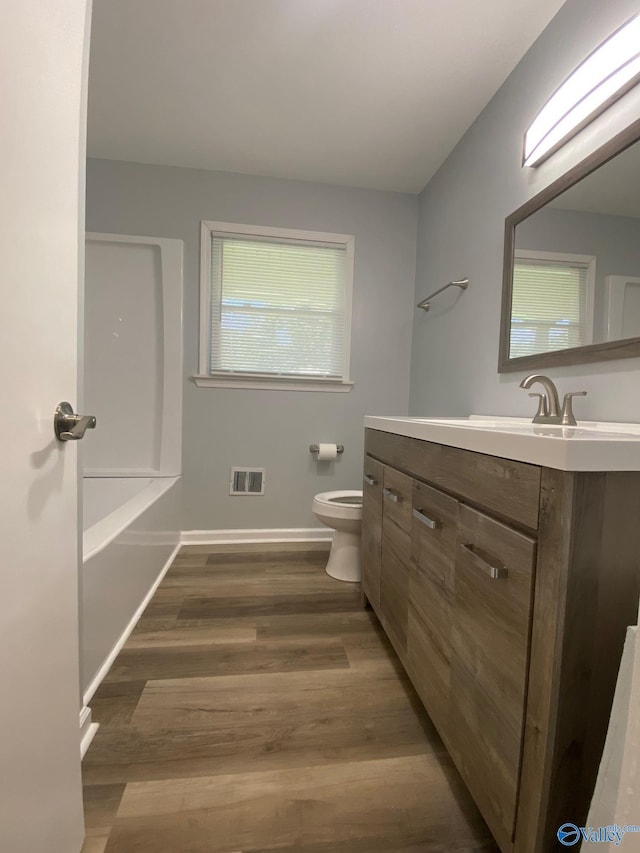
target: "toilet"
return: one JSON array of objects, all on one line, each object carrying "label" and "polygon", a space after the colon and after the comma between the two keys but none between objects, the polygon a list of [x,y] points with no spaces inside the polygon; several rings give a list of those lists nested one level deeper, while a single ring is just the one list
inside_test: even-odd
[{"label": "toilet", "polygon": [[334,529],[334,533],[326,571],[332,577],[342,581],[359,582],[361,578],[361,536],[362,514],[362,490],[343,490],[317,494],[313,499],[312,510],[317,519],[328,527]]}]

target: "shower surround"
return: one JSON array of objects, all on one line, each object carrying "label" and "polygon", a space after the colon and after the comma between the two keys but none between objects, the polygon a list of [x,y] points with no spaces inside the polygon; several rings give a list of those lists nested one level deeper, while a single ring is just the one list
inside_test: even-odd
[{"label": "shower surround", "polygon": [[84,375],[84,407],[97,416],[97,429],[83,446],[83,568],[81,576],[81,689],[86,707],[178,549],[181,465],[182,375],[182,240],[89,233],[86,240]]}]

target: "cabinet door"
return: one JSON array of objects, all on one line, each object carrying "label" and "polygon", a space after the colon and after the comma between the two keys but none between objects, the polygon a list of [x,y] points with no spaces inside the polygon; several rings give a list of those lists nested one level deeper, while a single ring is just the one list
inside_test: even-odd
[{"label": "cabinet door", "polygon": [[508,846],[513,836],[520,765],[529,647],[535,544],[532,539],[462,504],[460,508],[452,628],[450,727],[456,735],[449,747],[459,769],[491,830],[501,846]]},{"label": "cabinet door", "polygon": [[386,466],[384,470],[381,580],[380,593],[380,603],[384,626],[396,650],[403,661],[406,647],[406,637],[408,613],[410,538],[412,511],[412,478]]},{"label": "cabinet door", "polygon": [[458,501],[429,486],[414,482],[411,543],[411,555],[407,641],[407,663],[414,686],[445,742],[450,741],[449,706],[450,682],[451,626],[459,505]]},{"label": "cabinet door", "polygon": [[365,456],[364,465],[363,490],[362,560],[362,590],[370,602],[377,608],[380,603],[381,544],[382,532],[382,497],[384,468],[383,464],[368,456]]}]

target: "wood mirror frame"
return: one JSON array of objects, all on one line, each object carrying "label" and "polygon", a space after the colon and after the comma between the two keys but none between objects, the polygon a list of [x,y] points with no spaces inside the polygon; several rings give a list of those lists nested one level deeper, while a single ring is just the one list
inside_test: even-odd
[{"label": "wood mirror frame", "polygon": [[520,207],[505,219],[503,274],[498,373],[586,363],[640,356],[640,337],[630,338],[512,358],[509,355],[510,348],[513,271],[516,226],[565,191],[632,145],[640,139],[640,118]]}]

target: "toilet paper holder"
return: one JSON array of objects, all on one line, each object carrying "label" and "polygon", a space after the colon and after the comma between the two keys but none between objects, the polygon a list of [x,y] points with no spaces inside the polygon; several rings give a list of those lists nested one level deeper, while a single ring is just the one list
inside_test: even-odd
[{"label": "toilet paper holder", "polygon": [[[319,446],[316,442],[316,444],[310,444],[309,449],[310,453],[315,454],[319,453]],[[341,455],[344,451],[344,445],[340,444],[337,444],[337,453]]]}]

